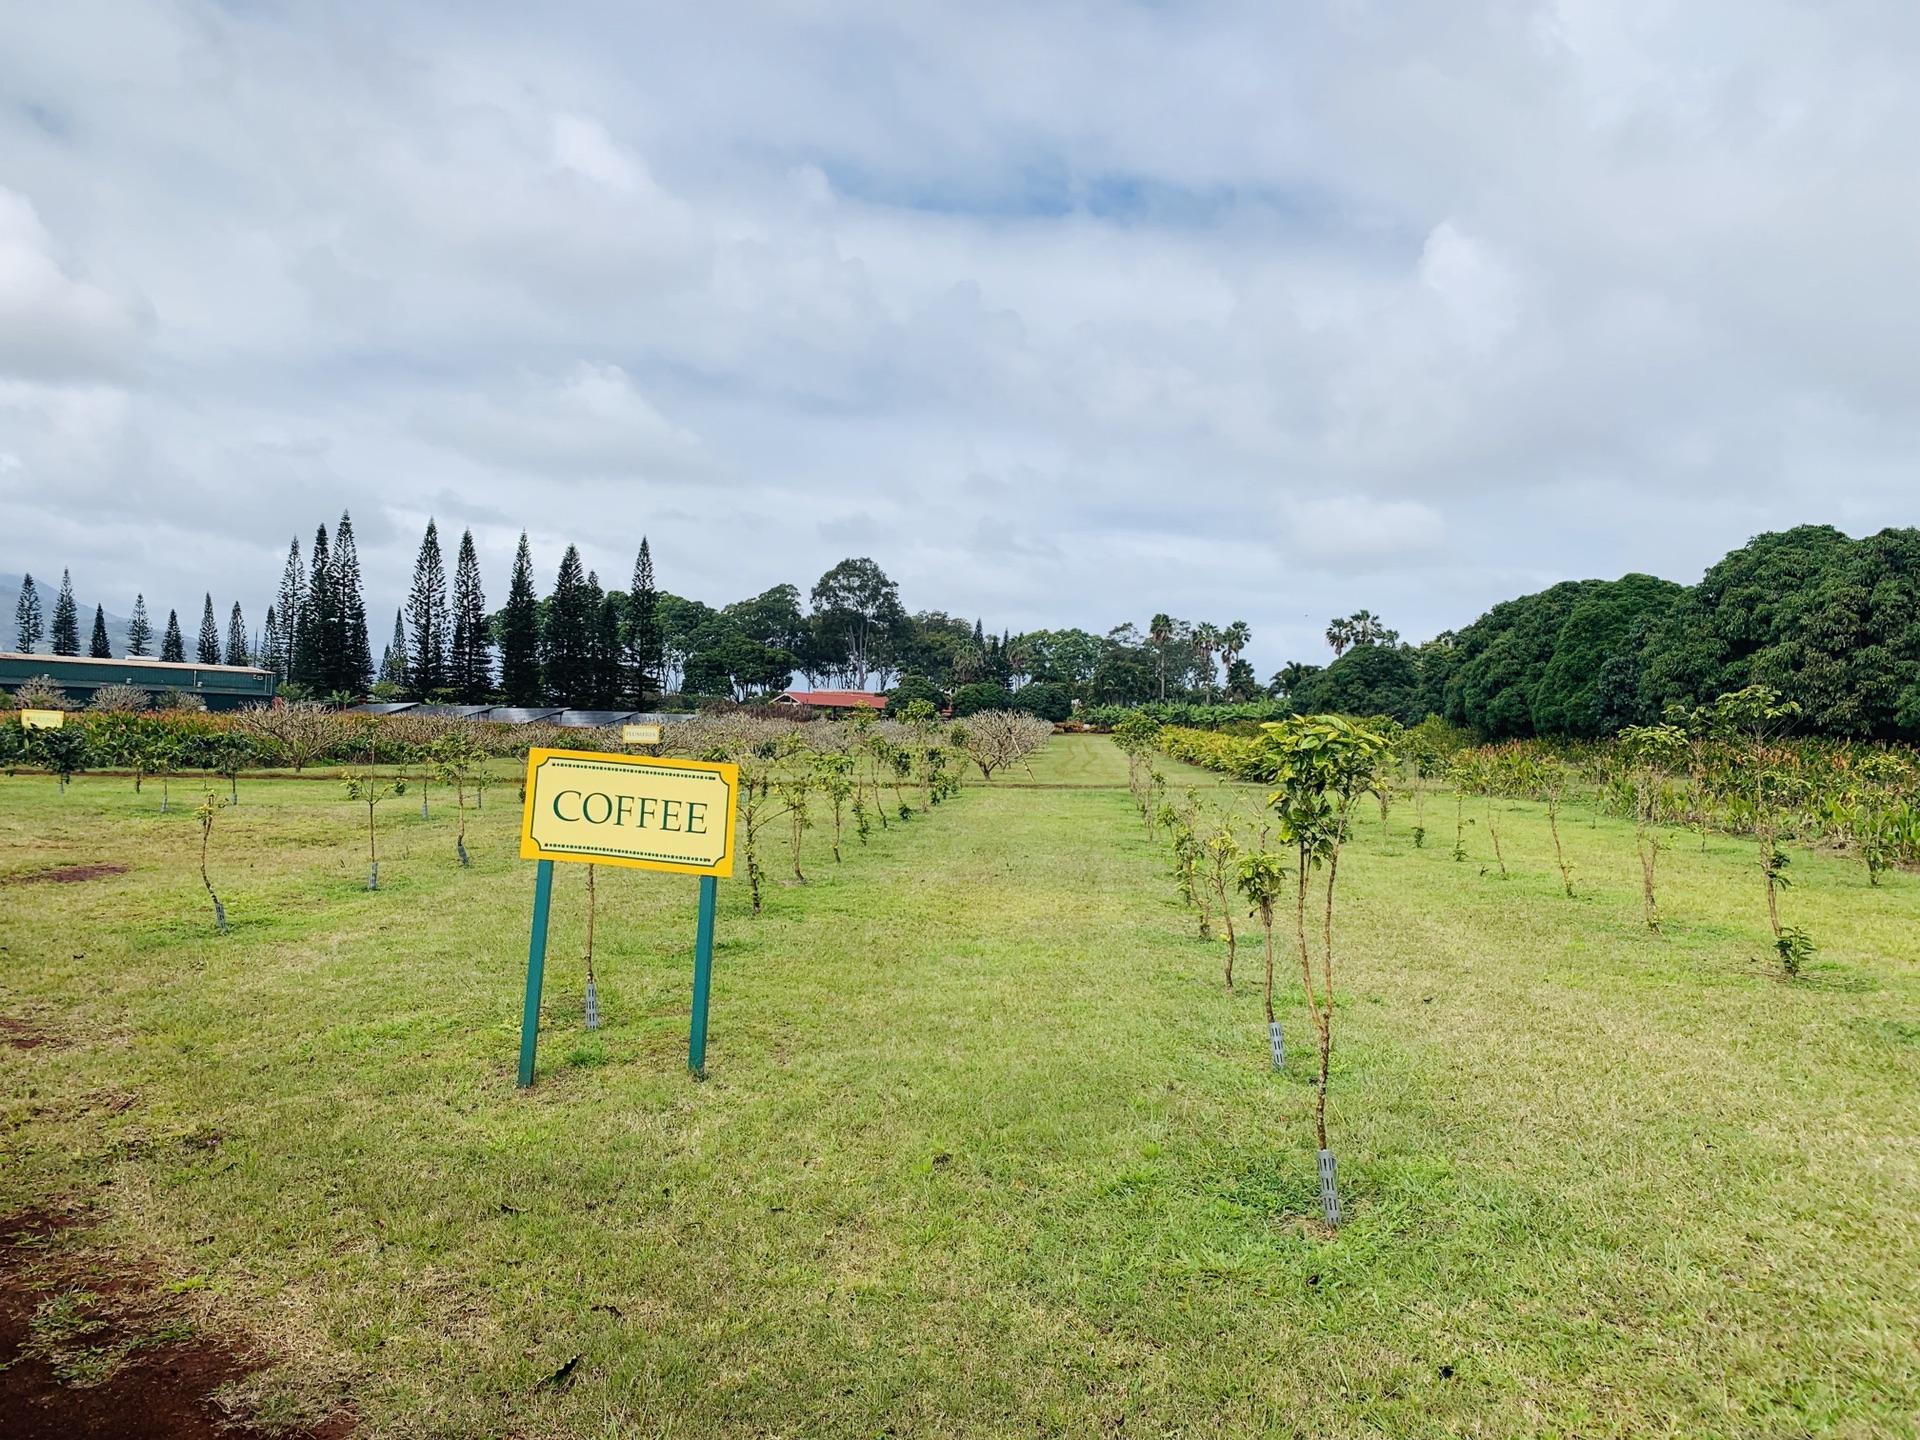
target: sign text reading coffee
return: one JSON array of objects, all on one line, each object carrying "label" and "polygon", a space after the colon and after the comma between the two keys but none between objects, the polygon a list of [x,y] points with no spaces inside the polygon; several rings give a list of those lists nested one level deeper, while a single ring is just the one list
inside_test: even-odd
[{"label": "sign text reading coffee", "polygon": [[722,877],[731,875],[737,767],[731,764],[593,752],[535,749],[529,752],[521,850],[523,858],[609,863]]}]

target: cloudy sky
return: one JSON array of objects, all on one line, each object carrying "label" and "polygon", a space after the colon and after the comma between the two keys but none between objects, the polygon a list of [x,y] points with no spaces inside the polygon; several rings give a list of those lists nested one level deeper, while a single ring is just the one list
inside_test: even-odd
[{"label": "cloudy sky", "polygon": [[1107,626],[1156,611],[1254,626],[1256,663],[1324,657],[1324,620],[1365,604],[1417,640],[1554,579],[1647,570],[1684,580],[1756,531],[1818,520],[1858,533],[1920,521],[1920,7],[1894,0],[1380,4],[648,4],[62,3],[0,7],[0,572],[72,570],[84,599],[197,609],[204,588],[258,620],[291,536],[352,510],[377,616],[397,604],[425,518],[474,529],[495,602],[522,527],[546,576],[570,540],[611,583],[650,534],[665,587],[719,604],[865,553],[900,580],[908,605],[983,616],[991,627]]}]

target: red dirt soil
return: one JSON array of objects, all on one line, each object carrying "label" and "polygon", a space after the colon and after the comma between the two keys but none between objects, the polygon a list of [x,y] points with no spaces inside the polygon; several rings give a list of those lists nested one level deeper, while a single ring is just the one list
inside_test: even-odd
[{"label": "red dirt soil", "polygon": [[0,1435],[9,1440],[342,1440],[355,1428],[352,1417],[343,1416],[311,1429],[272,1432],[232,1423],[212,1397],[216,1389],[257,1369],[233,1346],[202,1336],[138,1345],[103,1382],[85,1386],[63,1383],[48,1358],[25,1352],[35,1311],[48,1298],[83,1288],[101,1300],[86,1308],[88,1346],[110,1348],[132,1341],[135,1333],[130,1314],[149,1328],[154,1320],[167,1318],[166,1302],[139,1275],[124,1271],[103,1275],[53,1247],[59,1232],[79,1223],[76,1217],[40,1211],[0,1218]]},{"label": "red dirt soil", "polygon": [[46,882],[59,883],[73,883],[127,873],[129,867],[123,864],[105,863],[92,863],[59,866],[12,876],[0,883],[25,884]]},{"label": "red dirt soil", "polygon": [[50,1037],[27,1021],[14,1017],[0,1016],[0,1041],[16,1049],[31,1049],[49,1043]]}]

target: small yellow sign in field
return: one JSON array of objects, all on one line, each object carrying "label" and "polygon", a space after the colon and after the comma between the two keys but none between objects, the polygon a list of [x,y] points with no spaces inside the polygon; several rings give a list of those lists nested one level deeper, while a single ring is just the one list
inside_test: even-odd
[{"label": "small yellow sign in field", "polygon": [[738,783],[737,766],[725,763],[535,748],[529,751],[520,853],[523,858],[607,863],[717,877],[731,876],[734,847],[734,799]]},{"label": "small yellow sign in field", "polygon": [[657,724],[627,724],[622,727],[622,743],[627,744],[658,745],[661,741],[661,726]]},{"label": "small yellow sign in field", "polygon": [[24,709],[19,712],[22,729],[59,729],[64,727],[64,712],[58,710],[38,709]]}]

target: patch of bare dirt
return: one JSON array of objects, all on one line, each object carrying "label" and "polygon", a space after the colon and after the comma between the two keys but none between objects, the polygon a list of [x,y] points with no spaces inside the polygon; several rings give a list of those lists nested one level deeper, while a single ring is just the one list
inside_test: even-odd
[{"label": "patch of bare dirt", "polygon": [[15,1017],[0,1016],[0,1041],[12,1048],[26,1050],[52,1043],[52,1037],[26,1020]]},{"label": "patch of bare dirt", "polygon": [[347,1415],[304,1430],[270,1432],[232,1420],[214,1393],[260,1367],[239,1346],[201,1332],[183,1306],[138,1270],[100,1265],[58,1245],[60,1233],[80,1223],[80,1216],[36,1210],[0,1219],[0,1434],[11,1440],[344,1440],[355,1424]]},{"label": "patch of bare dirt", "polygon": [[75,883],[127,873],[130,866],[114,863],[91,863],[59,866],[18,874],[0,879],[0,883],[10,884],[53,883]]}]

